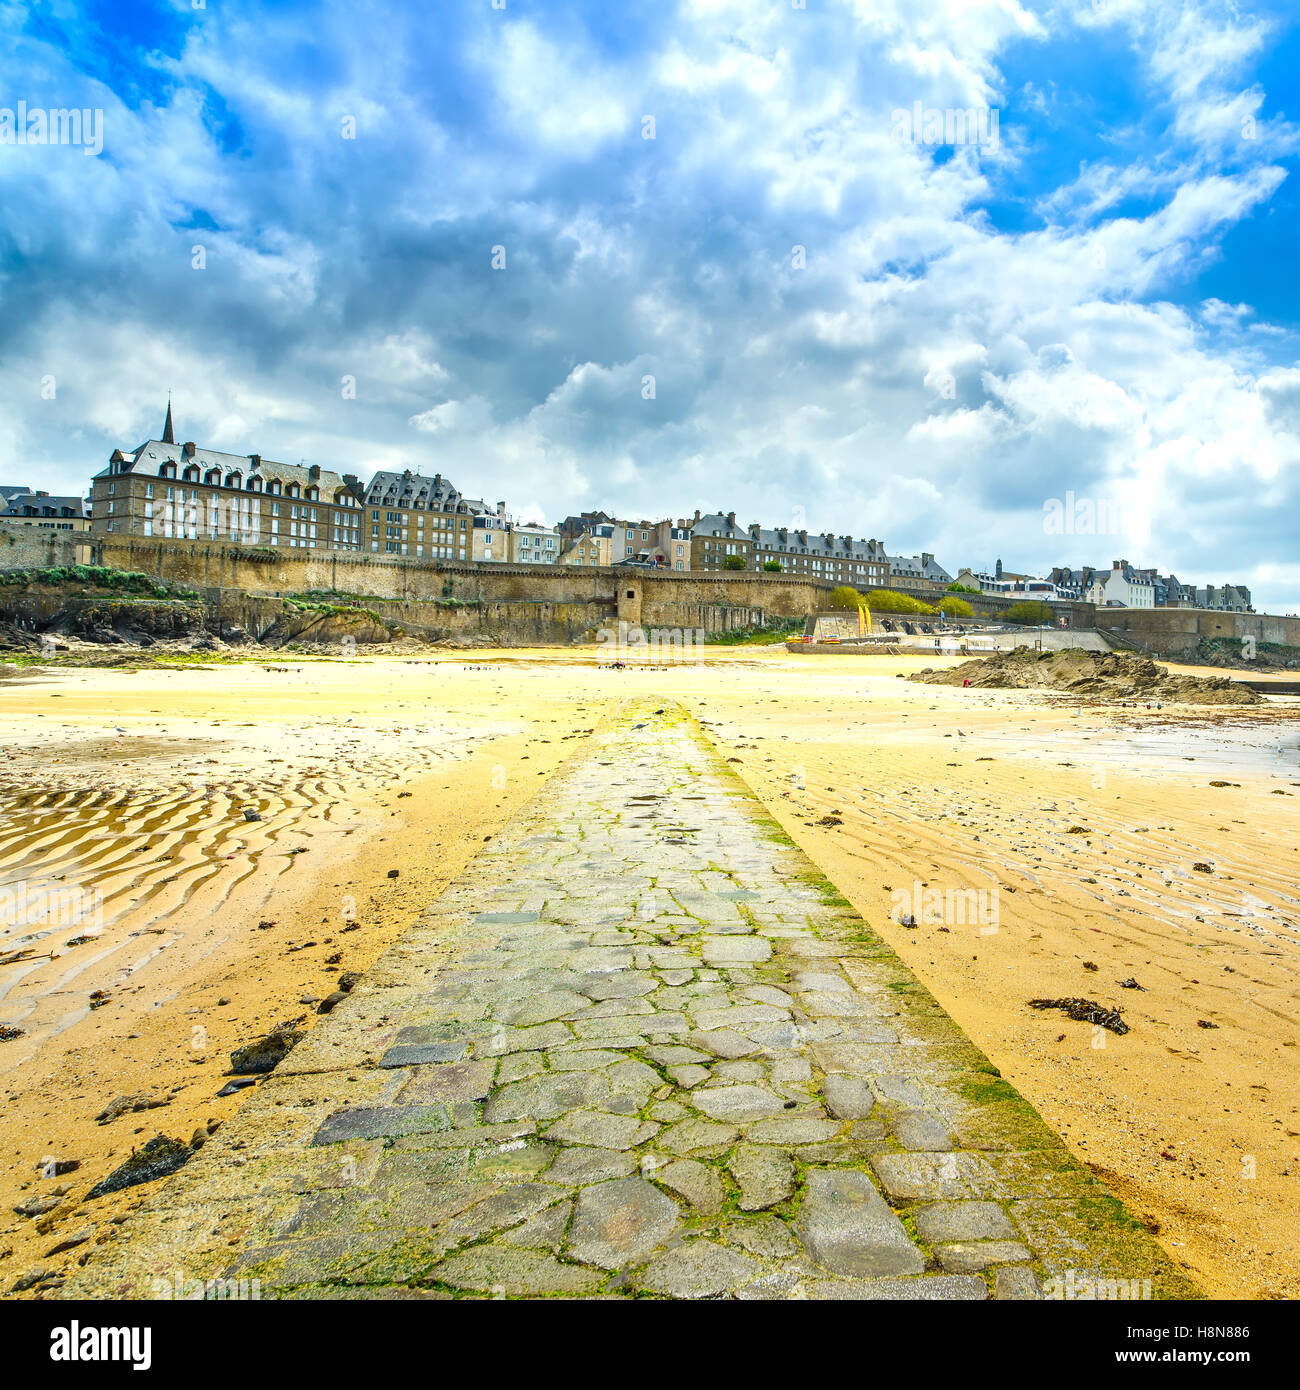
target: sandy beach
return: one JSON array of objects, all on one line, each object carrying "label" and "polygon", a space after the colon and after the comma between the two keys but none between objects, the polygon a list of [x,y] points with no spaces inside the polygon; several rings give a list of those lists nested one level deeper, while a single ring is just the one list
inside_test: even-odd
[{"label": "sandy beach", "polygon": [[[680,699],[790,834],[909,964],[980,1047],[1210,1294],[1248,1299],[1300,1295],[1293,1215],[1300,1172],[1300,897],[1293,799],[1300,794],[1300,710],[1293,699],[1244,710],[1078,707],[1051,695],[919,685],[900,678],[934,658],[820,656],[744,647],[712,650],[701,664],[610,671],[590,649],[334,661],[259,661],[165,669],[34,668],[0,682],[0,882],[82,905],[86,921],[3,926],[0,951],[0,1023],[22,1031],[0,1046],[6,1125],[0,1148],[0,1294],[27,1270],[70,1268],[108,1222],[149,1197],[149,1185],[83,1203],[87,1190],[156,1132],[183,1140],[238,1108],[240,1095],[218,1098],[231,1050],[287,1019],[311,1021],[344,972],[362,971],[431,900],[626,695]],[[1131,1030],[1120,1037],[1027,1003],[1073,996],[1120,1008]],[[140,1095],[164,1104],[95,1122],[116,1097]],[[977,911],[926,913],[931,890]],[[30,1218],[12,1208],[61,1193],[62,1202]],[[915,927],[892,920],[902,900],[917,906]],[[85,1242],[51,1255],[67,1236],[89,1232]],[[49,1176],[49,1159],[80,1166]]]}]

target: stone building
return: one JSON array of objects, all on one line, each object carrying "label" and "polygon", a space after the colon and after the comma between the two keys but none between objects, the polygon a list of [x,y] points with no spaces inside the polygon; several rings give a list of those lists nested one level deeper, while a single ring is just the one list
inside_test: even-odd
[{"label": "stone building", "polygon": [[541,523],[515,523],[508,532],[510,562],[518,564],[557,564],[562,543],[559,530]]},{"label": "stone building", "polygon": [[715,513],[704,515],[697,511],[692,521],[681,521],[680,528],[690,532],[690,569],[702,571],[715,571],[738,567],[726,563],[730,557],[739,557],[743,562],[740,568],[749,569],[753,546],[749,531],[737,525],[735,513]]},{"label": "stone building", "polygon": [[161,439],[150,439],[130,452],[114,449],[107,468],[94,476],[91,492],[91,529],[93,533],[191,540],[225,540],[253,546],[358,550],[363,546],[362,488],[355,477],[325,470],[316,465],[289,465],[268,460],[257,454],[238,455],[176,442],[170,402]]},{"label": "stone building", "polygon": [[691,532],[683,523],[669,518],[658,521],[615,521],[611,562],[652,568],[684,571],[689,567]]},{"label": "stone building", "polygon": [[837,585],[848,585],[861,589],[883,586],[889,582],[889,558],[879,540],[858,540],[852,537],[784,528],[766,529],[755,523],[749,529],[752,561],[749,567],[760,571],[769,563],[779,563],[783,573],[825,580]]},{"label": "stone building", "polygon": [[562,565],[590,567],[595,566],[610,566],[613,562],[613,552],[615,523],[603,523],[591,525],[568,541],[560,553],[558,563]]},{"label": "stone building", "polygon": [[[493,508],[482,500],[465,498],[441,472],[429,477],[409,470],[376,472],[364,492],[368,548],[375,553],[467,562],[477,558],[504,558],[506,547],[496,540],[498,527],[475,526],[477,517],[506,521],[504,502]],[[486,542],[490,531],[492,543]]]},{"label": "stone building", "polygon": [[935,559],[933,553],[923,552],[919,555],[907,556],[891,556],[889,562],[889,584],[892,589],[910,593],[926,600],[942,595],[953,581],[951,576]]},{"label": "stone building", "polygon": [[91,529],[91,512],[89,499],[73,495],[52,495],[45,491],[13,486],[0,489],[0,522],[9,525],[35,527],[49,530],[87,532]]}]

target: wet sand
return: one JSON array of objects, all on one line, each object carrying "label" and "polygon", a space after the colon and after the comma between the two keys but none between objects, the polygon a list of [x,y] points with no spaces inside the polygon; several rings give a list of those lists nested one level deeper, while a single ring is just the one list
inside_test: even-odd
[{"label": "wet sand", "polygon": [[[593,649],[383,660],[151,670],[45,670],[0,684],[0,735],[10,759],[0,779],[0,883],[41,883],[102,901],[100,926],[17,927],[0,934],[0,957],[30,953],[0,970],[0,1019],[25,1031],[0,1047],[7,1126],[0,1147],[0,1294],[29,1269],[66,1269],[82,1251],[46,1254],[67,1233],[95,1229],[148,1196],[148,1185],[79,1205],[90,1186],[157,1131],[180,1138],[233,1112],[241,1098],[216,1099],[231,1050],[286,1018],[307,1017],[344,971],[363,970],[530,795],[622,696],[646,693],[683,700],[789,832],[898,951],[972,1037],[1211,1293],[1234,1297],[1300,1296],[1295,1216],[1300,1134],[1300,897],[1293,796],[1300,795],[1300,713],[1294,701],[1246,711],[1082,709],[1036,694],[914,685],[896,677],[936,659],[798,656],[776,649],[710,650],[705,664],[611,672]],[[984,920],[891,921],[900,892],[922,907],[932,888],[983,892]],[[1132,1030],[1120,1038],[1027,1006],[1028,999],[1077,995],[1122,1008]],[[114,1097],[143,1091],[169,1103],[98,1126],[94,1119]],[[15,1204],[66,1187],[64,1204],[34,1221],[10,1214]],[[44,1179],[37,1169],[48,1156],[81,1160],[75,1173]]]}]

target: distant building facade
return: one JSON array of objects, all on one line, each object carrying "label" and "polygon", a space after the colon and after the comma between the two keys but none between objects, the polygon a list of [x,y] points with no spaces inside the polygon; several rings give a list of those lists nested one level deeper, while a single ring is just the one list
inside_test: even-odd
[{"label": "distant building facade", "polygon": [[225,540],[253,546],[358,550],[362,548],[362,490],[356,478],[312,466],[281,464],[256,455],[237,455],[176,442],[170,405],[161,439],[147,441],[130,452],[114,449],[107,467],[93,478],[91,493],[91,531],[97,533],[185,540]]},{"label": "distant building facade", "polygon": [[1125,560],[1116,560],[1109,571],[1099,573],[1094,579],[1086,597],[1098,607],[1119,607],[1135,609],[1150,609],[1155,607],[1155,587],[1149,575],[1135,569]]},{"label": "distant building facade", "polygon": [[515,523],[508,533],[510,562],[520,564],[542,564],[553,565],[558,562],[562,541],[558,528],[550,527],[542,523]]},{"label": "distant building facade", "polygon": [[89,532],[91,528],[91,508],[89,499],[80,496],[52,495],[47,492],[24,487],[0,487],[0,522],[10,525],[34,527],[51,530]]},{"label": "distant building facade", "polygon": [[[504,516],[504,502],[494,509],[480,499],[465,498],[441,472],[429,477],[407,469],[401,472],[382,471],[375,474],[364,492],[369,551],[377,553],[469,562],[475,558],[475,518],[490,514]],[[487,548],[478,540],[480,552]]]},{"label": "distant building facade", "polygon": [[953,581],[951,576],[935,559],[933,553],[923,552],[919,555],[909,556],[890,556],[889,561],[889,584],[891,588],[921,596],[932,596],[943,593]]},{"label": "distant building facade", "polygon": [[882,544],[875,540],[858,540],[851,536],[784,528],[768,529],[754,523],[749,529],[754,569],[761,570],[768,564],[779,564],[782,572],[825,580],[836,585],[847,585],[859,588],[880,587],[889,583],[889,559]]}]

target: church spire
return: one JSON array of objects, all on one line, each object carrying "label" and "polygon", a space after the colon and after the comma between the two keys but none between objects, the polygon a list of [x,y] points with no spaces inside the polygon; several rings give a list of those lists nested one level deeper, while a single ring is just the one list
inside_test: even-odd
[{"label": "church spire", "polygon": [[161,442],[171,444],[175,443],[171,404],[169,396],[165,424]]}]

